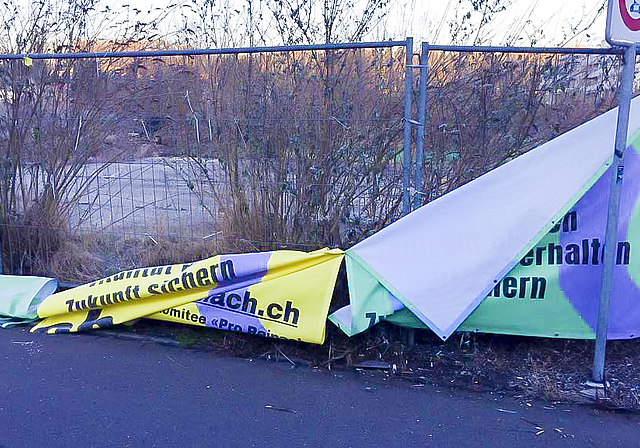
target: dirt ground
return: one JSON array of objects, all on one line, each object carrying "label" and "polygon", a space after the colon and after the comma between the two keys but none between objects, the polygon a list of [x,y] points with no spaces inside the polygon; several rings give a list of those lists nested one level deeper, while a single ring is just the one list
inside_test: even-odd
[{"label": "dirt ground", "polygon": [[[245,358],[259,358],[290,363],[293,367],[303,364],[331,370],[357,369],[362,371],[373,370],[411,382],[417,388],[435,385],[466,389],[476,392],[499,392],[526,399],[540,398],[552,403],[580,402],[594,403],[580,393],[591,376],[593,359],[593,341],[563,340],[497,335],[456,333],[445,343],[428,331],[416,331],[414,345],[407,344],[408,331],[385,323],[353,338],[347,338],[329,322],[326,342],[322,345],[313,345],[299,342],[265,339],[242,334],[141,319],[133,325],[119,327],[109,332],[171,342],[187,349],[215,351]],[[627,412],[640,413],[640,339],[625,341],[610,341],[607,346],[606,376],[609,386],[606,390],[606,398],[597,400],[595,406]]]}]

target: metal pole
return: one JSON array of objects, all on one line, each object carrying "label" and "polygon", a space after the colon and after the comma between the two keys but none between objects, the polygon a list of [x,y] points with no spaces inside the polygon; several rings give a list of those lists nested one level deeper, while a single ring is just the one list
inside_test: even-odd
[{"label": "metal pole", "polygon": [[403,215],[407,214],[411,211],[410,190],[410,176],[411,154],[411,128],[412,96],[412,75],[413,41],[413,37],[406,37],[406,63],[404,110],[404,130],[403,153]]},{"label": "metal pole", "polygon": [[620,54],[622,50],[618,47],[590,48],[543,47],[515,47],[493,46],[472,46],[450,45],[439,45],[435,44],[430,46],[430,51],[443,51],[450,52],[471,53],[480,52],[509,53],[560,54]]},{"label": "metal pole", "polygon": [[617,249],[618,216],[624,167],[623,160],[627,140],[630,106],[635,68],[636,50],[635,45],[629,45],[625,48],[623,69],[619,95],[618,113],[613,162],[611,168],[611,179],[604,251],[604,262],[599,302],[593,370],[593,380],[597,383],[604,383],[604,371],[611,287]]},{"label": "metal pole", "polygon": [[427,87],[428,75],[428,60],[429,44],[423,41],[420,58],[420,68],[418,117],[419,125],[417,131],[416,154],[416,161],[414,179],[414,184],[416,191],[413,200],[413,209],[419,208],[422,202],[423,164],[424,142],[426,126]]},{"label": "metal pole", "polygon": [[2,238],[3,224],[1,220],[0,221],[0,275],[4,274],[3,267],[3,251]]}]

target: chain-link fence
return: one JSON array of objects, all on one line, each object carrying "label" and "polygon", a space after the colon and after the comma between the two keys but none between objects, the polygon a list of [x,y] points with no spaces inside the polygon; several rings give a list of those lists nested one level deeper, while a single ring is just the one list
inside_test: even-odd
[{"label": "chain-link fence", "polygon": [[212,253],[290,248],[311,249],[327,245],[347,247],[408,212],[407,197],[417,207],[615,105],[621,57],[611,50],[550,50],[535,53],[522,50],[424,46],[420,55],[413,55],[411,39],[406,41],[322,46],[69,55],[32,57],[33,63],[14,57],[0,60],[0,99],[2,260],[5,273],[46,274],[73,281],[94,278],[137,265],[154,265],[198,258]]}]

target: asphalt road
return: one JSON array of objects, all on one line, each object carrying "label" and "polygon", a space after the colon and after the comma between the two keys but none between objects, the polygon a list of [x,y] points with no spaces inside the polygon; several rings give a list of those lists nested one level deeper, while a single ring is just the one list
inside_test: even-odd
[{"label": "asphalt road", "polygon": [[132,340],[124,340],[87,334],[67,335],[32,335],[23,328],[0,330],[0,447],[302,447],[521,447],[640,447],[640,417],[596,410],[589,407],[532,402],[490,394],[478,394],[428,386],[418,388],[407,382],[374,373],[365,375],[354,371],[329,372],[303,367],[292,369],[289,364],[240,359]]}]

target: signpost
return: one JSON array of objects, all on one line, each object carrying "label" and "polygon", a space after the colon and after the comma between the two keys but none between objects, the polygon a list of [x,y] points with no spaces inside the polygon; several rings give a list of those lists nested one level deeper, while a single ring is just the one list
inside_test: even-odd
[{"label": "signpost", "polygon": [[604,262],[599,303],[594,356],[593,377],[594,382],[601,387],[605,384],[604,370],[610,299],[617,241],[618,220],[621,191],[624,169],[623,161],[626,145],[629,121],[629,115],[635,68],[636,52],[636,43],[640,42],[640,0],[609,0],[606,30],[605,34],[607,42],[611,45],[624,48],[624,63],[619,95],[617,124],[613,160],[611,168],[611,181],[608,208],[605,242]]}]

